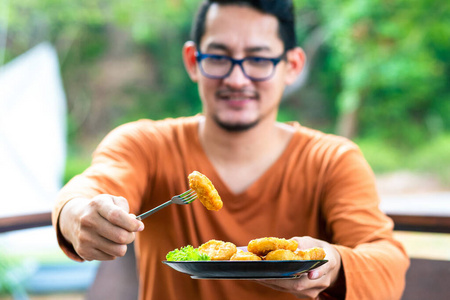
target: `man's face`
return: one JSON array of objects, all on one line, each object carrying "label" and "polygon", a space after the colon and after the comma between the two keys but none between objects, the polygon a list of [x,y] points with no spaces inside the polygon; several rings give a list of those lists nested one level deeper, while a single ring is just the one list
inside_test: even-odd
[{"label": "man's face", "polygon": [[[237,131],[247,129],[252,127],[261,121],[269,119],[275,120],[279,105],[286,82],[286,63],[283,59],[276,67],[273,77],[264,81],[253,81],[245,76],[239,66],[235,65],[230,75],[223,79],[211,79],[202,75],[197,67],[199,93],[204,105],[204,112],[207,118],[211,118],[224,129]],[[284,45],[278,35],[278,20],[273,16],[261,13],[251,8],[243,6],[227,5],[221,6],[214,3],[208,12],[205,25],[205,31],[200,44],[199,49],[202,53],[226,55],[236,59],[240,59],[250,56],[255,56],[271,58],[278,57],[283,53]]]}]

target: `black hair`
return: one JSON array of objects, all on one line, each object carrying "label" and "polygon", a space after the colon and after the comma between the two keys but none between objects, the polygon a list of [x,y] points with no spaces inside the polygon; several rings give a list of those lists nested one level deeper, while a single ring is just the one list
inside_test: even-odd
[{"label": "black hair", "polygon": [[239,5],[245,5],[257,9],[258,11],[272,15],[276,17],[279,23],[279,36],[284,45],[284,50],[287,51],[296,47],[297,43],[295,31],[295,20],[292,0],[205,0],[200,6],[193,24],[191,32],[191,38],[198,47],[205,30],[206,15],[209,9],[212,4],[216,3],[220,5],[228,5],[232,4]]}]

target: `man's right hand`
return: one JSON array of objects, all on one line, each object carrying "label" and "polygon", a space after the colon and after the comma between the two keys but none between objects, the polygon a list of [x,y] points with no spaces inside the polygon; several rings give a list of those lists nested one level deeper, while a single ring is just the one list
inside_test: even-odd
[{"label": "man's right hand", "polygon": [[64,238],[73,245],[75,251],[83,260],[112,260],[118,257],[124,256],[127,250],[127,245],[131,243],[135,240],[135,232],[144,230],[144,224],[140,221],[135,219],[135,215],[129,213],[129,207],[126,198],[103,194],[97,196],[92,199],[85,199],[77,198],[70,201],[64,206],[61,212],[59,220],[59,227]]}]

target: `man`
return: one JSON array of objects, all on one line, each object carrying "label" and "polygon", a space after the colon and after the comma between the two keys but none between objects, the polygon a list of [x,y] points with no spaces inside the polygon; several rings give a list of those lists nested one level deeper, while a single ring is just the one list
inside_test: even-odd
[{"label": "man", "polygon": [[[75,178],[61,191],[53,216],[60,244],[68,256],[76,260],[109,260],[125,254],[127,245],[136,239],[141,299],[293,299],[297,298],[400,299],[404,285],[404,277],[409,261],[402,246],[392,238],[392,221],[379,211],[373,175],[358,148],[350,141],[303,127],[296,122],[285,124],[275,122],[284,87],[294,81],[303,68],[306,55],[296,46],[291,1],[207,1],[201,7],[194,28],[193,42],[187,42],[183,49],[183,59],[190,78],[197,83],[203,106],[203,114],[192,117],[158,121],[142,120],[121,126],[104,139],[94,154],[92,166]],[[187,245],[197,246],[213,238],[244,246],[252,239],[269,236],[297,239],[300,248],[321,247],[326,250],[328,263],[296,279],[259,281],[231,280],[196,280],[175,271],[161,263],[168,251]],[[196,169],[211,179],[223,200],[223,208],[217,212],[208,211],[198,202],[185,206],[171,205],[141,222],[134,217],[188,189],[187,175]]]}]

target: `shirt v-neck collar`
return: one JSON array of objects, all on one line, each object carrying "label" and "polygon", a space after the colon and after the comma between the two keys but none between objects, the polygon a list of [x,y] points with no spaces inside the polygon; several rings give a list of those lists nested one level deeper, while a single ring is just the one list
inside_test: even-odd
[{"label": "shirt v-neck collar", "polygon": [[[214,185],[216,189],[220,192],[221,197],[228,198],[252,198],[259,194],[265,185],[264,182],[271,178],[281,170],[295,147],[300,137],[299,131],[295,130],[288,144],[282,153],[271,166],[244,191],[240,193],[234,193],[222,179],[212,162],[210,160],[201,144],[198,132],[199,119],[198,116],[189,128],[189,136],[193,137],[191,141],[191,146],[194,148],[192,152],[195,157],[195,161],[202,161],[202,168]],[[299,124],[295,122],[289,124],[298,129]]]}]

